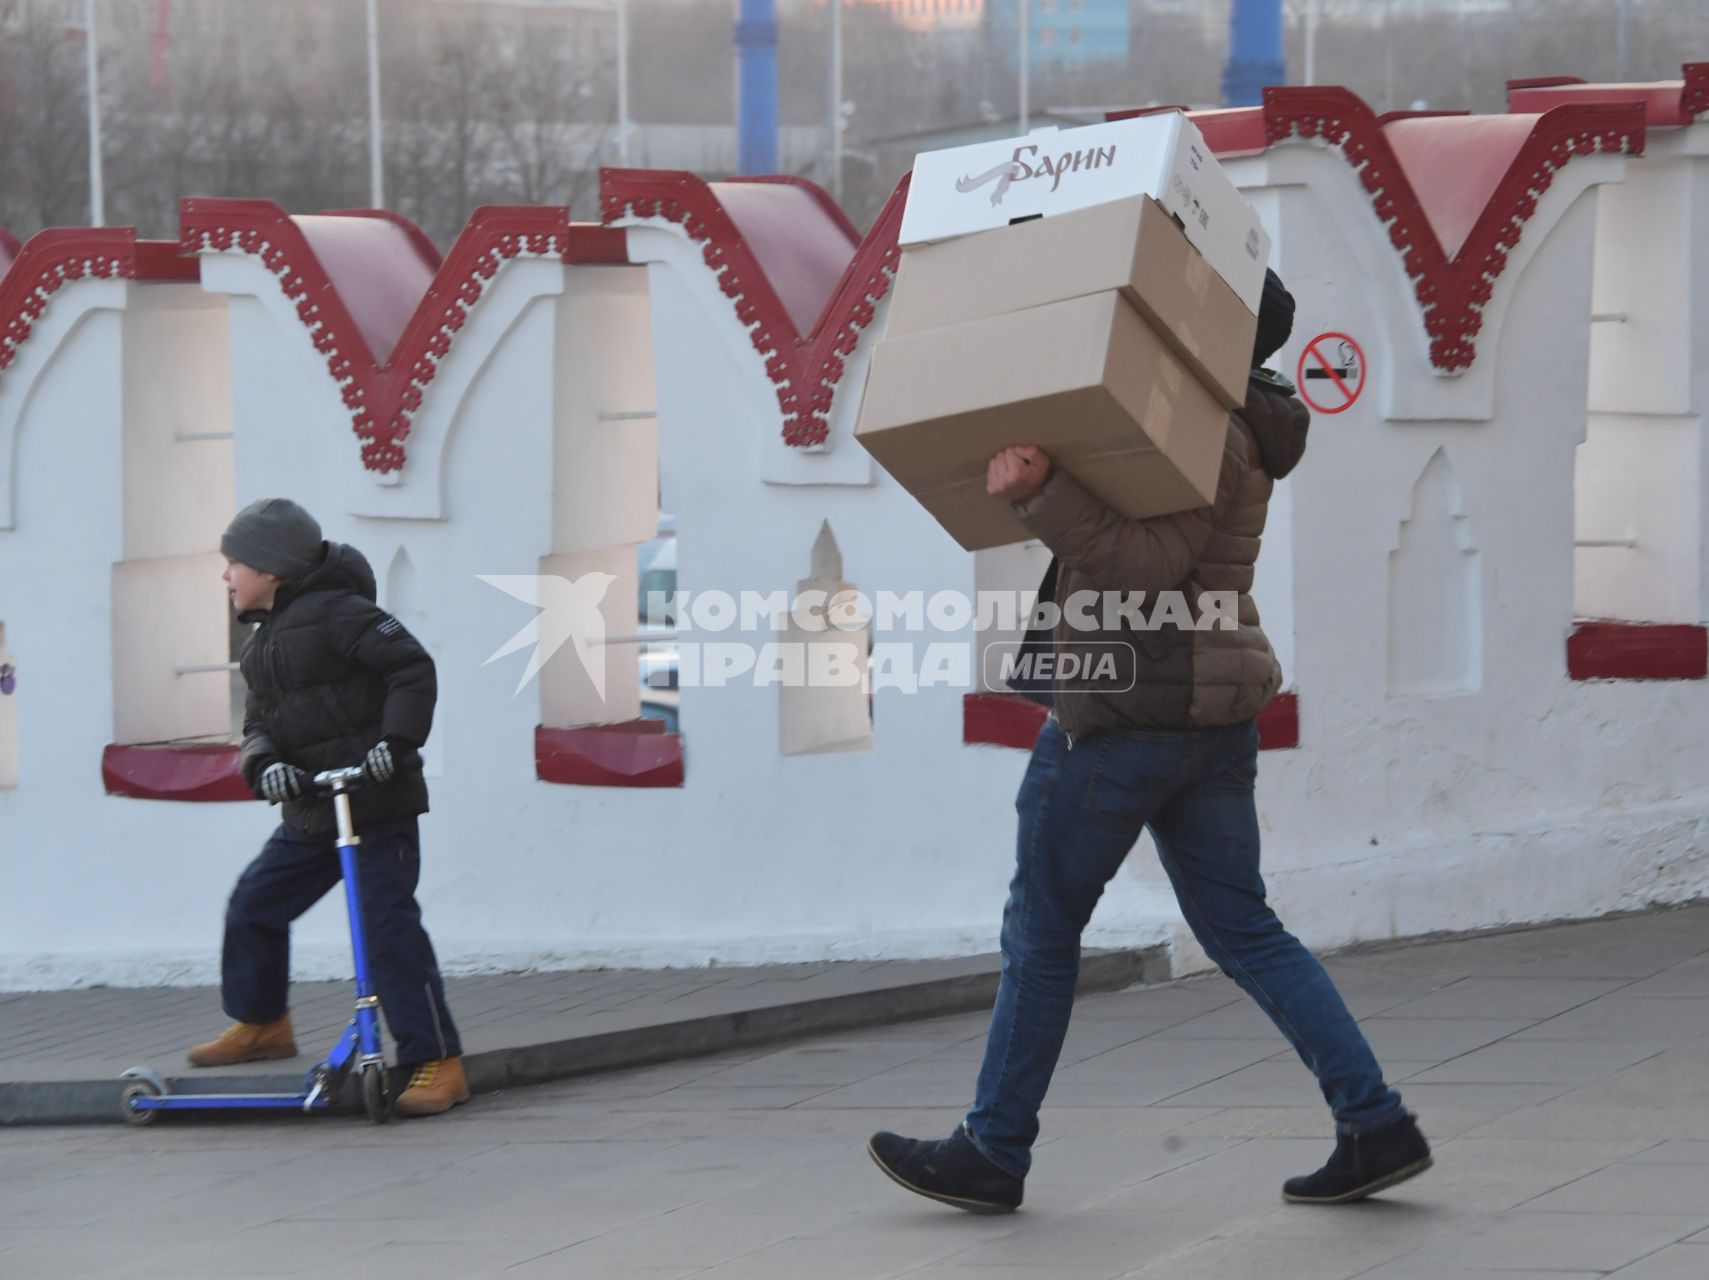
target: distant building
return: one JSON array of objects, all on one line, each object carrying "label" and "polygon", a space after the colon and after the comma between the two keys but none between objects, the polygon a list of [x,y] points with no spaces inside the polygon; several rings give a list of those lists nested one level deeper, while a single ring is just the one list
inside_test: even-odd
[{"label": "distant building", "polygon": [[1319,20],[1342,26],[1361,24],[1380,25],[1389,18],[1406,19],[1433,17],[1450,20],[1463,14],[1468,17],[1496,15],[1509,16],[1513,11],[1513,0],[1319,0]]},{"label": "distant building", "polygon": [[[1124,64],[1128,61],[1130,21],[1129,0],[1028,0],[1026,8],[1029,35],[1029,59],[1032,65],[1071,65],[1095,62]],[[1018,40],[1004,38],[1018,31],[1018,0],[991,0],[986,9],[992,40],[1012,64],[1018,62]]]},{"label": "distant building", "polygon": [[985,0],[863,0],[863,2],[889,11],[896,24],[910,31],[937,32],[976,30],[983,24],[986,8]]},{"label": "distant building", "polygon": [[[1361,25],[1379,25],[1389,18],[1412,19],[1430,16],[1452,19],[1463,13],[1468,17],[1513,14],[1515,0],[1316,0],[1320,23],[1340,26]],[[1226,31],[1230,0],[1134,0],[1135,20],[1142,25],[1147,17],[1198,17],[1208,31]],[[1284,22],[1303,25],[1306,5],[1289,0],[1284,6]]]},{"label": "distant building", "polygon": [[477,25],[496,36],[501,46],[513,50],[522,46],[544,47],[567,61],[614,56],[616,0],[428,0],[419,12],[426,20],[413,23],[421,39],[429,45],[438,36],[455,33],[462,26]]}]

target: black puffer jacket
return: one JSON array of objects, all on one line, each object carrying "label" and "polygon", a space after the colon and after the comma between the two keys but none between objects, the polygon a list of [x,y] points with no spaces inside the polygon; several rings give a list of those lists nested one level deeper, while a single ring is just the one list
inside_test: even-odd
[{"label": "black puffer jacket", "polygon": [[[428,796],[417,753],[429,735],[436,697],[436,673],[432,659],[403,626],[377,605],[374,573],[354,546],[326,542],[321,563],[301,577],[280,584],[272,610],[243,614],[239,620],[257,624],[239,660],[248,691],[240,769],[253,790],[266,767],[280,760],[311,773],[361,764],[367,752],[384,737],[398,755],[402,770],[392,783],[355,792],[352,816],[359,834],[364,824],[422,814],[428,810]],[[284,804],[283,821],[313,835],[336,830],[331,800],[316,795]]]}]

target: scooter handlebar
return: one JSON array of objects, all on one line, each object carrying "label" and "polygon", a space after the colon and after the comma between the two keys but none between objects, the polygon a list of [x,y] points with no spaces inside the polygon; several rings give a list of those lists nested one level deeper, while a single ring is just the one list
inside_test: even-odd
[{"label": "scooter handlebar", "polygon": [[334,792],[353,790],[365,780],[365,771],[360,765],[345,768],[323,771],[314,776],[313,781],[317,790]]}]

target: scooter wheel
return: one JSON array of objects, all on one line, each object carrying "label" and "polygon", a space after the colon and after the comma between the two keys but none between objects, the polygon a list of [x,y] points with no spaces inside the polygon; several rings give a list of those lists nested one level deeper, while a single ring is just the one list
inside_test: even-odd
[{"label": "scooter wheel", "polygon": [[135,1080],[123,1089],[120,1100],[122,1116],[127,1123],[139,1127],[152,1124],[160,1113],[152,1109],[140,1110],[132,1107],[131,1102],[133,1098],[162,1096],[162,1091],[151,1082],[144,1080]]},{"label": "scooter wheel", "polygon": [[361,1073],[361,1084],[364,1107],[368,1118],[376,1124],[385,1124],[392,1118],[393,1102],[391,1091],[385,1068],[379,1064],[370,1064],[363,1067]]}]

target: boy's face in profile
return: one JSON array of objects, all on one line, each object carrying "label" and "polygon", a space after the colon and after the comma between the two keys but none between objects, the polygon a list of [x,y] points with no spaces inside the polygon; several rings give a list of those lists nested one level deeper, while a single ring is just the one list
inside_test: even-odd
[{"label": "boy's face in profile", "polygon": [[237,613],[241,614],[253,610],[271,611],[280,579],[274,575],[263,573],[241,562],[229,559],[222,580],[227,584],[228,594]]}]

